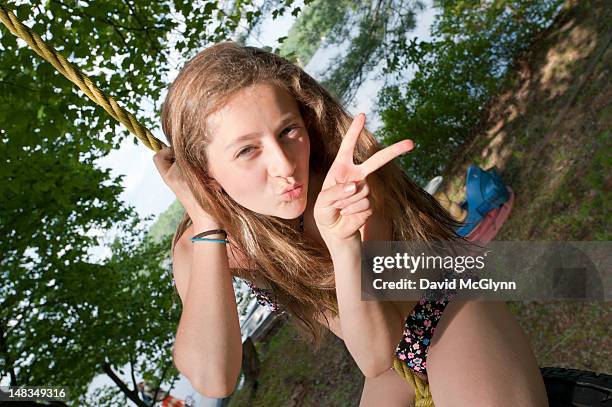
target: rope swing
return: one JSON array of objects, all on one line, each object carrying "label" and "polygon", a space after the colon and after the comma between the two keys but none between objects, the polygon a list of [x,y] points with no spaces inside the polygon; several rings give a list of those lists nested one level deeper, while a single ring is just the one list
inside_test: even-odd
[{"label": "rope swing", "polygon": [[[15,14],[4,6],[0,4],[0,21],[16,36],[23,40],[41,57],[53,65],[55,69],[81,89],[87,96],[106,111],[112,117],[121,123],[147,147],[156,152],[166,145],[156,137],[130,113],[119,105],[117,101],[103,92],[83,73],[58,52],[43,41],[41,37],[19,21]],[[395,357],[393,367],[401,377],[415,389],[415,407],[434,407],[428,384],[414,373],[406,364]]]},{"label": "rope swing", "polygon": [[156,137],[130,113],[118,104],[113,98],[102,91],[84,74],[53,48],[44,43],[41,37],[19,21],[15,14],[4,6],[0,4],[0,20],[13,34],[26,42],[37,54],[50,63],[59,72],[76,85],[92,100],[108,112],[110,116],[121,123],[146,146],[156,152],[166,145]]},{"label": "rope swing", "polygon": [[408,367],[406,363],[401,361],[399,358],[395,357],[393,363],[393,368],[401,377],[413,387],[415,391],[415,407],[434,407],[433,400],[430,391],[428,383],[415,374],[413,370]]}]

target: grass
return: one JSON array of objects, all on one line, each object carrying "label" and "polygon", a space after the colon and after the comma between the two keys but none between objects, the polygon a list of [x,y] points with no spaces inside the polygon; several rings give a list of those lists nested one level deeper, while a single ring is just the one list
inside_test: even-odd
[{"label": "grass", "polygon": [[[567,23],[572,29],[552,31],[544,40],[545,47],[536,47],[520,61],[516,76],[521,78],[498,99],[510,102],[493,105],[483,131],[475,136],[471,149],[460,152],[445,175],[449,181],[445,186],[448,196],[461,196],[464,183],[465,170],[470,163],[483,161],[496,166],[505,182],[516,192],[515,204],[511,215],[496,238],[500,240],[564,240],[575,241],[612,240],[612,209],[612,174],[612,108],[609,103],[612,93],[608,77],[612,64],[612,52],[609,48],[595,64],[590,63],[604,44],[592,44],[592,40],[606,37],[605,21],[612,17],[609,10],[594,11],[585,6],[577,8]],[[528,302],[510,302],[511,309],[530,338],[537,359],[541,366],[569,367],[609,373],[612,365],[612,344],[609,340],[612,318],[610,302],[559,301],[550,303]],[[560,55],[574,56],[574,60],[563,65],[572,71],[545,77],[541,68]],[[507,120],[508,104],[521,113],[515,120]],[[492,142],[496,137],[503,139],[497,146]],[[575,99],[570,98],[577,86],[579,90]],[[559,89],[566,89],[565,93],[557,94]],[[572,39],[581,38],[584,43]],[[551,99],[551,93],[558,95]]]},{"label": "grass", "polygon": [[233,394],[228,405],[232,407],[245,406],[281,406],[285,407],[296,406],[345,406],[348,400],[359,400],[364,378],[341,341],[330,333],[319,351],[315,353],[310,346],[301,339],[292,325],[281,320],[262,342],[258,343],[256,347],[261,363],[260,380],[255,396],[251,386],[245,386]]}]

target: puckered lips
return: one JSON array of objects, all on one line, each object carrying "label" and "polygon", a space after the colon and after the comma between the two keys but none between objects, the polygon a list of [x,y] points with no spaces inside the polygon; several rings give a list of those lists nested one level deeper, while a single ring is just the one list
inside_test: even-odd
[{"label": "puckered lips", "polygon": [[297,198],[302,194],[303,188],[302,184],[295,184],[293,185],[285,188],[281,194],[281,195],[284,199],[289,201]]}]

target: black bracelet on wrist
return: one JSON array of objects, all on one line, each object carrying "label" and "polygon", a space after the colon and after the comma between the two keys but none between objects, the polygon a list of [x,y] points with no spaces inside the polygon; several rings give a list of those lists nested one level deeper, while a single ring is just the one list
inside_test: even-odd
[{"label": "black bracelet on wrist", "polygon": [[217,229],[215,230],[211,230],[200,233],[192,237],[192,239],[201,238],[206,236],[213,235],[222,234],[226,239],[227,235],[226,231],[225,231],[221,229]]}]

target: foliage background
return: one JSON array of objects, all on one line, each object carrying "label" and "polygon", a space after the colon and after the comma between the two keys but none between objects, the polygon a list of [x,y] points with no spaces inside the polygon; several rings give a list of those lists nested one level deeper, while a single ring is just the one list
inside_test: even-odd
[{"label": "foliage background", "polygon": [[[139,401],[135,388],[138,376],[169,388],[177,376],[169,353],[181,309],[173,292],[168,257],[169,240],[183,209],[175,202],[149,231],[130,206],[120,200],[121,180],[94,164],[129,136],[60,75],[2,28],[0,34],[0,183],[4,195],[0,207],[0,276],[0,375],[16,385],[66,384],[73,390],[74,404],[109,405]],[[434,1],[437,12],[430,41],[418,41],[410,34],[425,4],[419,1],[377,0],[307,1],[299,6],[290,0],[267,1],[261,8],[250,1],[220,3],[213,1],[106,1],[86,2],[50,0],[43,3],[24,1],[7,3],[21,18],[153,129],[159,120],[144,113],[143,106],[151,105],[156,112],[172,64],[171,49],[188,58],[209,43],[230,37],[243,42],[267,15],[290,13],[299,17],[277,52],[305,66],[319,47],[339,47],[322,81],[342,102],[350,103],[363,82],[377,70],[385,81],[376,103],[383,124],[375,134],[384,145],[409,137],[418,147],[399,162],[410,175],[421,183],[449,168],[450,161],[483,125],[484,115],[497,94],[513,84],[512,73],[525,52],[558,15],[561,0]],[[116,386],[99,389],[91,400],[85,400],[84,393],[93,376],[103,372],[118,379]],[[105,244],[112,255],[102,260],[92,258],[92,249]],[[417,72],[408,80],[408,71]]]},{"label": "foliage background", "polygon": [[[0,376],[13,385],[67,385],[71,388],[72,403],[83,405],[86,387],[94,376],[104,372],[118,385],[97,398],[130,400],[139,405],[135,376],[169,387],[178,373],[171,363],[170,349],[180,310],[171,295],[171,279],[167,260],[169,241],[164,235],[157,243],[147,239],[143,224],[132,208],[120,200],[122,177],[111,177],[110,171],[98,168],[95,161],[117,148],[129,135],[49,65],[3,27],[0,33],[0,187],[4,192],[0,209],[1,260],[0,315]],[[49,0],[44,2],[16,1],[5,3],[19,18],[85,72],[100,87],[111,94],[152,129],[157,127],[158,119],[142,112],[148,106],[157,111],[175,49],[188,58],[208,43],[224,39],[257,21],[262,12],[292,12],[291,2],[271,1],[262,10],[248,0],[221,4],[215,1],[184,2],[177,0],[115,2],[108,0],[87,1]],[[94,259],[93,251],[102,244],[112,254],[104,259]],[[126,382],[115,373],[129,365]]]}]

